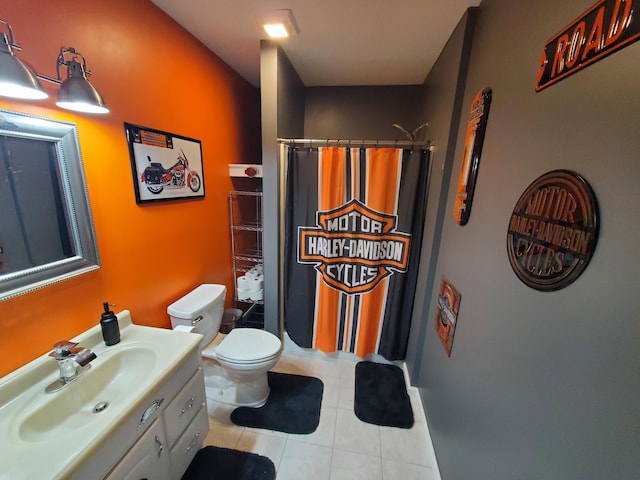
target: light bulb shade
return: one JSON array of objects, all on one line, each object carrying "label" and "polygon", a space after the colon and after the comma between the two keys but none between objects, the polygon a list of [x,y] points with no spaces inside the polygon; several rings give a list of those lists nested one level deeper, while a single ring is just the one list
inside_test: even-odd
[{"label": "light bulb shade", "polygon": [[58,91],[58,99],[56,103],[59,107],[70,110],[86,113],[93,113],[100,114],[109,112],[102,97],[84,76],[71,76],[62,82]]},{"label": "light bulb shade", "polygon": [[40,83],[35,73],[14,55],[6,35],[4,35],[3,40],[0,44],[0,95],[7,97],[23,99],[43,99],[48,97],[48,95]]}]

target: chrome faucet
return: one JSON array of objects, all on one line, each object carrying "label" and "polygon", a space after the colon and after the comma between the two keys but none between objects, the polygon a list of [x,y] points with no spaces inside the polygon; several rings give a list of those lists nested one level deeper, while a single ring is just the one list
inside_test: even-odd
[{"label": "chrome faucet", "polygon": [[54,346],[54,350],[49,355],[57,361],[60,372],[60,378],[45,388],[45,393],[52,393],[59,390],[69,383],[83,374],[91,367],[90,362],[96,358],[96,354],[87,348],[79,347],[77,343],[64,340],[57,342]]}]

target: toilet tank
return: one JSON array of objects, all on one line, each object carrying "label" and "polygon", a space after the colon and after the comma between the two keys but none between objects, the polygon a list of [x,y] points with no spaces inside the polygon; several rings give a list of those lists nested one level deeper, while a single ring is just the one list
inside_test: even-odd
[{"label": "toilet tank", "polygon": [[201,344],[202,348],[212,341],[219,331],[224,310],[224,303],[226,295],[226,288],[224,285],[210,284],[203,284],[198,287],[167,307],[167,312],[170,316],[172,327],[174,328],[179,325],[184,325],[194,327],[196,332],[204,336]]}]

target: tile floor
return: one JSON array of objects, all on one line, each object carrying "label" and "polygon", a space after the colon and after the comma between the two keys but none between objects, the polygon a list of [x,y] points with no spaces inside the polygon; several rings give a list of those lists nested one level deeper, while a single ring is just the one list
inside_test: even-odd
[{"label": "tile floor", "polygon": [[253,452],[270,458],[276,467],[278,480],[440,480],[424,415],[417,390],[410,387],[409,391],[415,420],[414,426],[410,429],[377,426],[360,421],[353,412],[355,366],[359,359],[353,355],[343,353],[331,355],[303,350],[295,351],[286,350],[273,371],[318,377],[324,382],[324,389],[319,426],[315,432],[307,435],[293,434],[236,426],[228,419],[232,409],[217,408],[210,420],[210,430],[204,444]]}]

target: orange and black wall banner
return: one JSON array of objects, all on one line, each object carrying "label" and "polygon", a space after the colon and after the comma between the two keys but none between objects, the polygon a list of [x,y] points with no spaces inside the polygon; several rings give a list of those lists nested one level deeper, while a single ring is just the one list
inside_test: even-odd
[{"label": "orange and black wall banner", "polygon": [[390,359],[405,358],[413,299],[415,291],[425,210],[428,152],[386,148],[371,149],[326,147],[318,149],[289,148],[288,160],[287,197],[285,228],[285,283],[284,308],[286,329],[293,341],[304,348],[316,348],[326,352],[341,351],[353,352],[362,357],[370,353],[378,353]]},{"label": "orange and black wall banner", "polygon": [[640,24],[638,8],[640,0],[600,0],[594,5],[546,42],[542,52],[535,90],[540,91],[640,39]]},{"label": "orange and black wall banner", "polygon": [[476,94],[472,101],[467,124],[464,153],[458,181],[453,214],[456,222],[460,225],[464,225],[469,221],[473,199],[475,191],[480,160],[482,153],[492,95],[492,89],[486,88]]}]

